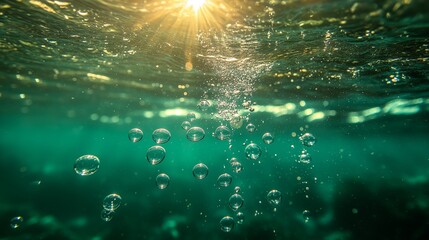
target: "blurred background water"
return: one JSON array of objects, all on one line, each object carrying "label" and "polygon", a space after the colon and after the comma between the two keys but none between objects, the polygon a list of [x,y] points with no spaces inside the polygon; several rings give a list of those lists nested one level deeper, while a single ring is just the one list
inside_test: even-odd
[{"label": "blurred background water", "polygon": [[[0,239],[327,239],[429,239],[429,144],[427,140],[429,109],[429,6],[425,0],[274,0],[270,1],[104,0],[49,1],[41,0],[2,0],[0,8]],[[158,164],[150,164],[148,150],[156,144],[165,148],[165,158]],[[160,128],[166,128],[172,136],[167,143],[155,142],[151,133]],[[195,178],[193,169],[200,162],[208,167],[208,175],[202,179]],[[187,129],[187,124],[204,129],[204,138],[198,141]],[[142,140],[134,142],[127,137],[133,127],[143,130]],[[119,194],[120,206],[105,205],[108,194]],[[97,156],[98,161],[76,162],[83,155]],[[169,175],[168,185],[158,185],[163,178],[156,178],[161,172]],[[225,172],[230,176],[219,183],[218,177]],[[315,143],[307,142],[306,136],[315,136]],[[282,197],[273,199],[273,190],[277,190]],[[248,124],[254,124],[255,130],[249,132]]]}]

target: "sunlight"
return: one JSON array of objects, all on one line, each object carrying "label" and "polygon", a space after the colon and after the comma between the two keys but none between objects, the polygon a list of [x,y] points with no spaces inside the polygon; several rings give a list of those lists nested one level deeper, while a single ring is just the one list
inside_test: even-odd
[{"label": "sunlight", "polygon": [[206,0],[188,0],[187,5],[185,6],[190,7],[192,7],[195,13],[197,13],[202,6],[204,5],[205,1]]}]

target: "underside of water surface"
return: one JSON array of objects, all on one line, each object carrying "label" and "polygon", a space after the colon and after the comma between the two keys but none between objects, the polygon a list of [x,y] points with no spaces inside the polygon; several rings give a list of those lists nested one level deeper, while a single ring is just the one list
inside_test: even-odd
[{"label": "underside of water surface", "polygon": [[0,190],[0,239],[82,239],[99,240],[122,239],[311,239],[334,240],[381,239],[429,239],[429,7],[426,0],[232,0],[60,0],[5,0],[0,3]]}]

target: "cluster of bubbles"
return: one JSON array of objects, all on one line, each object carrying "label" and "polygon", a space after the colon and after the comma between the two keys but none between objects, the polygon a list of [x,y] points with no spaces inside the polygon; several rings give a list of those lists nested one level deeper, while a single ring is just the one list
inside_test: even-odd
[{"label": "cluster of bubbles", "polygon": [[122,200],[121,196],[119,194],[113,193],[108,195],[103,199],[103,200],[102,204],[103,208],[101,212],[101,218],[102,220],[107,222],[112,220],[113,217],[116,210],[121,206]]},{"label": "cluster of bubbles", "polygon": [[[166,143],[170,140],[171,136],[171,134],[167,129],[163,128],[159,128],[159,129],[154,130],[152,134],[152,140],[157,144],[162,144]],[[135,143],[140,141],[143,137],[143,132],[141,129],[137,128],[132,128],[128,133],[128,137],[131,142]]]},{"label": "cluster of bubbles", "polygon": [[[240,187],[236,186],[233,193],[228,200],[228,205],[235,215],[225,216],[220,220],[220,229],[225,232],[229,232],[233,229],[235,224],[243,224],[245,217],[244,213],[238,210],[242,208],[244,200],[240,193]],[[153,131],[152,135],[152,139],[157,145],[151,146],[146,153],[146,159],[152,165],[158,165],[166,158],[166,152],[165,148],[159,145],[169,142],[171,138],[171,134],[166,128],[160,128]],[[235,112],[228,112],[224,109],[222,113],[225,120],[229,121],[231,128],[223,124],[217,127],[213,133],[213,137],[221,141],[230,140],[233,134],[232,129],[241,127],[243,123],[243,118]],[[100,161],[98,157],[94,155],[84,155],[75,160],[74,169],[76,173],[82,176],[88,176],[93,174],[99,169]],[[192,142],[197,142],[203,140],[205,136],[205,130],[198,126],[192,126],[196,118],[196,114],[192,112],[187,114],[187,119],[182,122],[181,126],[186,132],[186,138]],[[105,221],[111,221],[116,211],[122,203],[122,199],[120,195],[113,193],[106,196],[103,201],[103,208],[101,212],[101,219]],[[258,160],[263,152],[258,144],[251,142],[248,145],[244,144],[244,154],[248,160]],[[275,208],[281,204],[282,200],[282,193],[275,188],[267,193],[266,199],[269,204]],[[204,163],[198,163],[193,167],[192,172],[193,176],[198,180],[205,179],[210,171]],[[160,190],[165,189],[169,186],[170,178],[166,173],[159,173],[156,178],[156,185]],[[231,175],[227,173],[223,173],[218,176],[217,181],[217,186],[222,188],[230,186],[233,179]],[[143,136],[143,131],[138,128],[132,128],[128,133],[128,138],[132,143],[136,143],[142,140]],[[305,133],[298,138],[304,147],[312,147],[316,142],[316,138],[310,133]],[[235,156],[228,160],[233,173],[238,173],[242,171],[242,165]],[[311,162],[311,156],[307,151],[307,149],[303,149],[299,155],[298,161],[307,164]],[[213,105],[206,99],[202,99],[197,106],[201,112],[207,111]],[[274,135],[269,132],[265,132],[262,136],[263,143],[271,145],[274,141]],[[23,221],[23,217],[16,217],[12,219],[10,224],[12,228],[18,228]],[[248,123],[245,128],[250,133],[254,133],[257,127],[252,123]],[[310,218],[310,211],[304,210],[302,214],[305,222],[308,222]],[[243,106],[248,109],[253,109],[251,101],[244,101]]]}]

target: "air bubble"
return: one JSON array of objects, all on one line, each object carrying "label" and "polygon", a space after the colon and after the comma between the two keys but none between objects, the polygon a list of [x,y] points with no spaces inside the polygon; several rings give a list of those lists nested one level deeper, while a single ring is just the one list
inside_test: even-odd
[{"label": "air bubble", "polygon": [[299,162],[302,163],[309,164],[311,162],[312,158],[310,154],[305,150],[303,150],[299,156]]},{"label": "air bubble", "polygon": [[235,193],[229,199],[229,205],[231,209],[235,211],[242,207],[244,201],[243,197],[239,194]]},{"label": "air bubble", "polygon": [[166,154],[166,150],[163,147],[159,146],[152,146],[147,150],[146,157],[148,161],[151,165],[156,165],[160,163],[164,160]]},{"label": "air bubble", "polygon": [[280,191],[276,190],[271,190],[267,195],[267,199],[269,203],[273,206],[277,206],[281,203],[282,195]]},{"label": "air bubble", "polygon": [[100,164],[100,160],[96,156],[92,155],[84,155],[75,160],[74,169],[76,173],[82,176],[86,176],[94,174],[99,168]]},{"label": "air bubble", "polygon": [[231,136],[231,131],[228,127],[224,126],[221,126],[217,127],[214,133],[215,137],[220,140],[229,140]]},{"label": "air bubble", "polygon": [[10,220],[10,224],[11,228],[15,229],[19,228],[22,224],[24,220],[23,217],[19,216],[15,217],[14,217]]},{"label": "air bubble", "polygon": [[245,217],[244,213],[240,212],[237,212],[236,217],[236,223],[239,224],[243,224]]},{"label": "air bubble", "polygon": [[192,121],[196,120],[196,114],[193,112],[191,112],[187,114],[187,117],[188,121],[192,122]]},{"label": "air bubble", "polygon": [[253,160],[257,160],[260,156],[261,155],[261,151],[260,147],[256,144],[254,143],[250,143],[252,144],[247,145],[245,149],[245,153],[247,157],[248,158]]},{"label": "air bubble", "polygon": [[218,177],[217,182],[218,186],[223,187],[227,187],[231,184],[232,180],[231,174],[230,176],[228,173],[223,173],[225,174],[222,174]]},{"label": "air bubble", "polygon": [[198,104],[197,107],[202,111],[207,111],[211,105],[211,103],[207,100],[203,99],[205,100],[201,100]]},{"label": "air bubble", "polygon": [[246,129],[249,133],[253,133],[256,129],[256,126],[254,124],[250,123],[248,125],[247,123]]},{"label": "air bubble", "polygon": [[114,193],[106,196],[103,201],[103,208],[108,211],[113,211],[117,209],[121,204],[122,200],[121,196],[115,193]]},{"label": "air bubble", "polygon": [[220,221],[220,227],[222,231],[226,232],[230,232],[234,227],[234,220],[233,218],[229,216],[227,216],[223,217]]},{"label": "air bubble", "polygon": [[103,221],[107,222],[111,221],[113,217],[115,212],[113,211],[108,210],[106,209],[102,209],[100,216]]},{"label": "air bubble", "polygon": [[268,133],[263,134],[262,139],[265,144],[270,144],[274,141],[274,137],[271,133],[267,132]]},{"label": "air bubble", "polygon": [[195,178],[200,180],[205,178],[208,174],[208,168],[205,164],[201,163],[197,164],[193,167],[193,174]]},{"label": "air bubble", "polygon": [[134,143],[138,142],[142,139],[143,135],[143,133],[141,129],[137,128],[135,128],[131,129],[128,133],[128,137],[130,141]]},{"label": "air bubble", "polygon": [[205,137],[205,133],[203,129],[199,127],[193,127],[188,130],[186,135],[187,139],[193,142],[196,142],[201,140]]},{"label": "air bubble", "polygon": [[309,222],[311,213],[309,210],[304,210],[302,214],[303,216],[303,218],[305,223]]},{"label": "air bubble", "polygon": [[316,142],[316,138],[310,133],[306,133],[299,137],[299,138],[304,146],[310,147],[314,145]]},{"label": "air bubble", "polygon": [[170,132],[166,129],[164,128],[160,128],[158,129],[157,129],[153,132],[152,137],[153,141],[158,144],[162,144],[168,142],[170,140],[171,136]]},{"label": "air bubble", "polygon": [[182,121],[181,127],[185,130],[189,130],[191,127],[191,123],[188,121],[184,121],[183,123]]},{"label": "air bubble", "polygon": [[168,187],[170,181],[170,177],[166,174],[164,173],[159,174],[156,178],[156,183],[159,189],[164,189]]},{"label": "air bubble", "polygon": [[231,166],[232,170],[234,173],[238,173],[241,172],[242,168],[242,164],[240,162],[236,161],[232,162],[231,161]]},{"label": "air bubble", "polygon": [[241,190],[242,189],[238,186],[237,185],[234,189],[235,194],[236,193],[239,193]]}]

